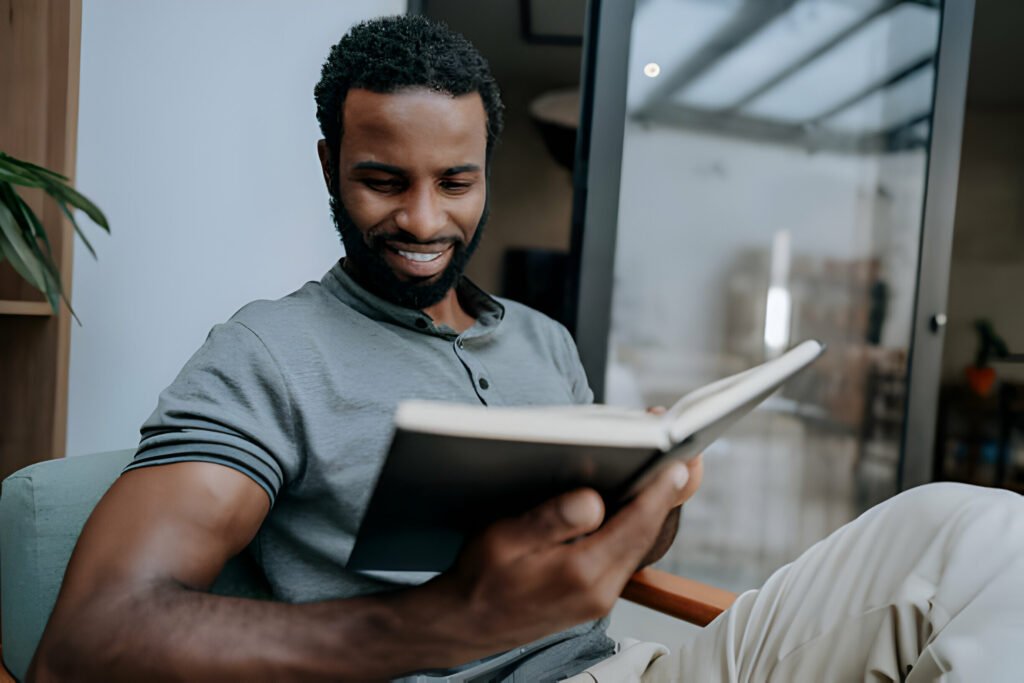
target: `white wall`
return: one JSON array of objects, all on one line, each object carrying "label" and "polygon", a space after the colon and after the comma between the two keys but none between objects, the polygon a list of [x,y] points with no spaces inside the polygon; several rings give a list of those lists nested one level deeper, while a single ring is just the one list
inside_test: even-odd
[{"label": "white wall", "polygon": [[77,183],[108,215],[114,235],[95,237],[98,263],[78,244],[74,262],[73,304],[84,325],[72,329],[69,387],[68,453],[72,455],[136,445],[139,427],[155,406],[157,396],[201,343],[211,327],[254,298],[278,298],[311,279],[318,279],[343,252],[331,223],[315,148],[318,135],[312,91],[329,48],[356,22],[372,16],[405,12],[405,0],[178,0],[84,0],[83,9]]}]

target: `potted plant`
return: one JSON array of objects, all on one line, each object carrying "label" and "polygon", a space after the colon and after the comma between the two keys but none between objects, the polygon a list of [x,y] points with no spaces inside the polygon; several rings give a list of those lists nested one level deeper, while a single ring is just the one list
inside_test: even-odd
[{"label": "potted plant", "polygon": [[73,210],[80,209],[94,222],[109,233],[110,229],[106,217],[96,205],[69,185],[67,177],[42,167],[0,152],[0,261],[7,260],[21,277],[44,294],[54,313],[58,312],[60,299],[67,301],[59,271],[54,261],[50,240],[40,220],[14,188],[39,188],[57,204],[73,225],[76,232],[95,259],[96,254],[75,218]]}]

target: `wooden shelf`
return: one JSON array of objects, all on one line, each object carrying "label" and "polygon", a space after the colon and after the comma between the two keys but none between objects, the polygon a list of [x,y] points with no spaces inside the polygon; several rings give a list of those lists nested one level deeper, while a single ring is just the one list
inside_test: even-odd
[{"label": "wooden shelf", "polygon": [[51,316],[53,312],[48,302],[28,301],[0,300],[0,315],[37,316]]},{"label": "wooden shelf", "polygon": [[[0,0],[0,92],[12,106],[0,106],[0,149],[13,156],[45,167],[73,179],[77,133],[82,0]],[[37,461],[64,456],[67,424],[67,380],[71,315],[64,305],[55,316],[41,296],[6,263],[0,263],[0,479]],[[73,229],[58,206],[37,189],[25,191],[23,197],[46,228],[60,280],[72,282]]]}]

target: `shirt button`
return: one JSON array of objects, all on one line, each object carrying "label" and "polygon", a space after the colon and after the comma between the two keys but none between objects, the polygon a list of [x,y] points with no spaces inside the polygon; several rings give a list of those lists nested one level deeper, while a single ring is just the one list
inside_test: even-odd
[{"label": "shirt button", "polygon": [[484,390],[488,389],[490,385],[489,384],[488,380],[485,378],[481,377],[479,380],[479,384],[480,388]]},{"label": "shirt button", "polygon": [[426,320],[422,318],[417,318],[415,321],[415,326],[421,329],[425,329],[429,326]]},{"label": "shirt button", "polygon": [[464,343],[462,339],[458,339],[456,343],[458,348],[462,349],[463,347],[464,349]]}]

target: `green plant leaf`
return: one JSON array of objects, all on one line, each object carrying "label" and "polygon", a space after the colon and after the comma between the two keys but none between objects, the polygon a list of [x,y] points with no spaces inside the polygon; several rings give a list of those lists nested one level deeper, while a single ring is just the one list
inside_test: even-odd
[{"label": "green plant leaf", "polygon": [[40,173],[26,166],[27,162],[21,162],[20,160],[7,156],[4,158],[0,158],[0,173],[3,173],[12,178],[17,178],[16,183],[39,187],[48,182],[62,182],[61,178],[55,174]]},{"label": "green plant leaf", "polygon": [[44,240],[44,246],[48,247],[45,253],[40,247],[38,239],[33,238],[33,234],[36,230],[36,225],[41,230],[42,226],[38,224],[38,219],[29,211],[30,218],[26,224],[22,224],[22,232],[26,237],[26,241],[42,266],[45,274],[55,282],[58,290],[63,293],[62,285],[58,268],[52,256],[52,250],[49,245],[48,240]]},{"label": "green plant leaf", "polygon": [[[27,242],[38,256],[46,271],[56,282],[57,287],[61,293],[63,289],[58,270],[54,261],[52,246],[43,227],[34,213],[15,191],[7,183],[0,183],[0,201],[5,202],[11,210]],[[38,241],[42,241],[45,248],[45,254],[39,247]]]},{"label": "green plant leaf", "polygon": [[41,188],[45,186],[45,182],[33,176],[23,174],[11,171],[0,166],[0,181],[20,186]]},{"label": "green plant leaf", "polygon": [[48,238],[48,235],[33,211],[9,185],[0,184],[0,188],[6,187],[7,191],[0,194],[0,198],[6,195],[10,205],[18,210],[14,211],[16,219],[20,215],[22,220],[18,221],[23,225],[23,229],[26,224],[29,226],[29,232],[33,234],[44,243],[48,257],[52,260],[53,256],[52,246]]},{"label": "green plant leaf", "polygon": [[61,183],[52,182],[46,184],[46,190],[57,200],[59,195],[61,200],[85,212],[93,222],[109,233],[110,231],[109,225],[105,216],[99,208],[84,196],[69,186]]},{"label": "green plant leaf", "polygon": [[0,247],[16,271],[31,284],[42,292],[46,293],[46,282],[43,268],[31,247],[26,240],[14,216],[4,203],[0,203]]},{"label": "green plant leaf", "polygon": [[57,180],[67,182],[68,178],[60,173],[24,160],[16,158],[0,151],[0,167],[19,167],[27,170],[39,175],[47,176]]},{"label": "green plant leaf", "polygon": [[73,214],[63,202],[57,201],[62,211],[72,224],[75,231],[81,239],[88,250],[94,259],[98,259],[97,255],[89,240],[85,236]]},{"label": "green plant leaf", "polygon": [[43,188],[52,198],[63,201],[83,211],[98,225],[109,233],[109,223],[102,211],[91,201],[68,184],[65,176],[28,162],[14,158],[0,152],[0,181],[23,186]]},{"label": "green plant leaf", "polygon": [[55,264],[50,259],[46,259],[40,252],[45,268],[44,272],[47,284],[45,295],[50,304],[51,308],[55,314],[59,314],[59,303],[62,298],[67,305],[73,316],[77,319],[65,295],[58,271]]},{"label": "green plant leaf", "polygon": [[25,280],[44,293],[55,314],[59,312],[59,303],[63,299],[76,322],[81,323],[65,294],[58,269],[53,257],[53,249],[45,229],[36,215],[15,190],[15,186],[41,188],[59,207],[94,258],[96,253],[74,216],[73,209],[82,210],[98,226],[109,233],[110,227],[106,217],[98,207],[67,183],[68,178],[56,172],[0,152],[0,261],[7,259]]},{"label": "green plant leaf", "polygon": [[[42,241],[46,249],[45,254],[41,254],[44,263],[54,274],[61,292],[63,291],[58,272],[53,260],[53,249],[45,230],[32,210],[9,184],[0,182],[0,202],[5,202],[19,224],[24,235],[33,236],[37,239]],[[30,245],[34,246],[39,251],[35,241],[26,237]]]},{"label": "green plant leaf", "polygon": [[[42,268],[43,278],[45,286],[42,290],[55,314],[59,314],[59,305],[61,298],[65,300],[73,316],[78,321],[77,317],[66,298],[58,268],[53,259],[52,250],[45,232],[34,214],[15,193],[7,192],[13,194],[16,204],[20,205],[20,213],[14,213],[15,218],[19,223],[27,244],[31,249]],[[33,234],[40,235],[46,249],[46,253],[39,247],[39,240],[32,238]]]}]

